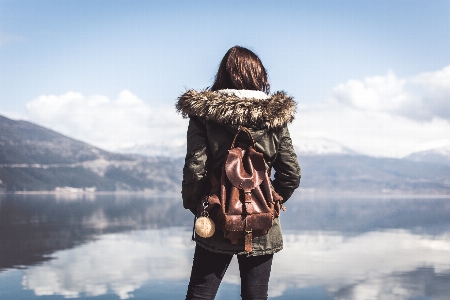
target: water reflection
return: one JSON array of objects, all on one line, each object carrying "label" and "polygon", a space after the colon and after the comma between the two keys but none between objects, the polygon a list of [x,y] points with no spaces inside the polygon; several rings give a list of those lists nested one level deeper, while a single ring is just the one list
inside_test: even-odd
[{"label": "water reflection", "polygon": [[[408,299],[418,296],[433,296],[433,299],[447,299],[450,294],[450,237],[448,233],[437,236],[414,234],[406,230],[387,230],[370,232],[354,236],[347,236],[322,232],[296,234],[292,233],[286,235],[286,249],[278,254],[272,282],[272,295],[282,295],[286,289],[299,289],[313,285],[322,285],[334,299]],[[443,286],[439,285],[448,282]]]},{"label": "water reflection", "polygon": [[68,194],[67,199],[60,195],[0,195],[0,269],[26,265],[31,265],[48,259],[48,255],[57,250],[71,248],[77,245],[91,241],[101,234],[147,228],[159,228],[173,226],[191,226],[192,218],[180,207],[178,199],[173,197],[135,197],[103,195],[98,196],[78,194]]},{"label": "water reflection", "polygon": [[[146,297],[142,291],[158,282],[169,290],[176,283],[182,283],[179,292],[173,299],[183,298],[190,271],[194,244],[190,241],[192,216],[181,208],[178,197],[93,196],[89,199],[63,199],[52,196],[26,196],[0,195],[0,267],[7,271],[0,272],[0,283],[14,277],[11,268],[24,267],[19,280],[22,288],[42,298],[52,295],[68,297],[91,297],[114,294],[121,299]],[[302,197],[301,201],[291,201],[283,218],[285,249],[276,255],[270,286],[270,296],[275,299],[412,299],[447,299],[450,292],[450,199],[404,199],[400,198],[346,199],[342,198],[322,199]],[[240,284],[237,265],[234,260],[224,279],[225,286]],[[8,295],[19,293],[9,289]]]},{"label": "water reflection", "polygon": [[128,299],[134,291],[149,281],[174,281],[188,278],[191,266],[193,244],[186,238],[190,233],[181,228],[170,228],[168,229],[137,231],[126,234],[109,234],[101,236],[98,240],[67,251],[59,251],[53,255],[54,259],[36,267],[25,270],[22,283],[26,289],[33,290],[37,296],[50,295],[62,295],[66,297],[77,297],[81,295],[92,296],[102,295],[111,292],[118,295],[120,299]]},{"label": "water reflection", "polygon": [[[277,255],[270,286],[270,297],[282,296],[287,290],[300,289],[320,284],[334,299],[408,299],[412,297],[423,295],[433,296],[433,299],[446,299],[450,293],[450,264],[449,260],[450,246],[450,239],[448,235],[435,237],[413,234],[405,230],[373,232],[351,237],[323,232],[286,233],[286,248]],[[33,290],[36,295],[62,295],[68,297],[76,297],[81,295],[96,296],[111,292],[126,300],[134,291],[150,281],[166,281],[168,285],[172,281],[188,279],[191,265],[193,245],[188,241],[189,231],[178,228],[138,231],[126,234],[105,234],[98,240],[70,250],[57,252],[53,255],[54,259],[36,267],[25,270],[22,283],[26,289]],[[231,266],[224,279],[226,283],[239,284],[239,276],[237,266]]]}]

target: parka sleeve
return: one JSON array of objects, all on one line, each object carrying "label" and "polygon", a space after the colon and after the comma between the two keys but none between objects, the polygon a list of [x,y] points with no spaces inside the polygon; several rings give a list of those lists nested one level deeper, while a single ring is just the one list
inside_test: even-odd
[{"label": "parka sleeve", "polygon": [[295,153],[287,126],[281,130],[280,143],[276,158],[273,164],[273,167],[275,171],[274,180],[272,183],[275,190],[282,197],[284,202],[290,198],[294,191],[300,185],[301,172],[296,153]]},{"label": "parka sleeve", "polygon": [[187,151],[183,170],[182,191],[183,205],[185,209],[190,209],[195,215],[197,204],[203,196],[205,196],[208,190],[209,182],[206,173],[207,162],[209,151],[206,127],[198,118],[190,118],[187,134]]}]

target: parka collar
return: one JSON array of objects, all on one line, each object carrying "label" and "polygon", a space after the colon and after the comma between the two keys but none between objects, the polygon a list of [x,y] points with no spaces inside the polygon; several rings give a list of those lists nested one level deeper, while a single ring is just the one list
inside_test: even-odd
[{"label": "parka collar", "polygon": [[184,118],[191,117],[197,117],[201,119],[223,125],[239,125],[256,128],[265,128],[269,129],[282,127],[293,121],[296,109],[296,104],[292,97],[288,96],[282,91],[269,95],[259,91],[239,90],[229,90],[212,91],[206,90],[201,91],[189,90],[180,96],[176,104],[176,109]]}]

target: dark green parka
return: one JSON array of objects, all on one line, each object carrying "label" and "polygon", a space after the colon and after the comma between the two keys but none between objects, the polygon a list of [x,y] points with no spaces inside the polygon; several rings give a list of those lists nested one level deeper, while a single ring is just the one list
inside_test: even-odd
[{"label": "dark green parka", "polygon": [[[182,195],[184,207],[194,212],[202,197],[208,195],[211,187],[208,172],[213,172],[216,178],[220,178],[222,167],[233,139],[240,126],[244,126],[250,129],[256,144],[256,150],[263,153],[268,170],[274,169],[274,178],[272,184],[276,192],[283,197],[284,201],[288,200],[300,182],[301,173],[296,154],[293,148],[287,125],[293,120],[296,108],[294,100],[283,92],[267,95],[261,91],[239,90],[202,91],[189,90],[179,97],[176,107],[183,116],[190,118],[187,134],[187,152],[183,170]],[[278,217],[267,235],[253,238],[251,255],[260,255],[274,253],[282,249],[283,245],[280,223]],[[223,237],[223,232],[217,229],[215,234],[209,238],[195,237],[197,244],[213,252],[232,254],[245,254],[243,240],[234,246],[228,239]],[[247,135],[243,133],[238,136],[238,140],[249,143]]]}]

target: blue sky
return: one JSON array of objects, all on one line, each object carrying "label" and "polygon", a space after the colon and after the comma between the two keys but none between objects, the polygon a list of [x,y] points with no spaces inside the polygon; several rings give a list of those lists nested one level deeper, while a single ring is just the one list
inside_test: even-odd
[{"label": "blue sky", "polygon": [[[221,57],[233,45],[245,46],[255,51],[268,69],[273,91],[284,90],[291,94],[301,106],[297,119],[301,118],[302,109],[318,110],[317,106],[338,102],[350,104],[353,108],[403,117],[420,124],[433,121],[435,111],[442,122],[439,135],[427,140],[425,136],[404,146],[410,149],[436,140],[450,139],[450,131],[445,135],[449,118],[448,105],[442,104],[450,97],[447,93],[447,71],[440,77],[436,73],[450,65],[450,1],[378,0],[350,1],[344,0],[310,1],[51,1],[0,1],[0,114],[33,121],[94,144],[104,129],[92,125],[89,130],[98,132],[95,139],[75,128],[87,115],[81,112],[75,123],[61,124],[67,117],[67,106],[63,108],[65,115],[53,110],[62,103],[88,103],[93,96],[102,99],[94,103],[113,103],[123,95],[129,95],[149,111],[164,110],[172,107],[178,95],[188,88],[204,88],[210,86]],[[409,97],[408,105],[395,108],[385,104],[366,106],[355,103],[368,95],[357,96],[352,80],[360,83],[369,91],[377,77],[402,90],[392,97]],[[440,102],[429,109],[417,104],[418,98],[437,97],[430,89],[435,83],[425,79],[427,73],[441,79]],[[369,154],[384,156],[399,156],[403,154],[370,153],[341,138],[336,141],[345,146]],[[96,144],[111,150],[119,148],[118,144],[146,143],[142,141],[113,141]],[[331,139],[335,134],[317,134],[308,137]],[[86,102],[62,97],[70,92]],[[421,116],[410,112],[415,109],[428,111]],[[386,91],[388,87],[376,85],[378,90]],[[299,136],[307,137],[308,133],[303,131]],[[359,100],[351,99],[350,93]]]}]

